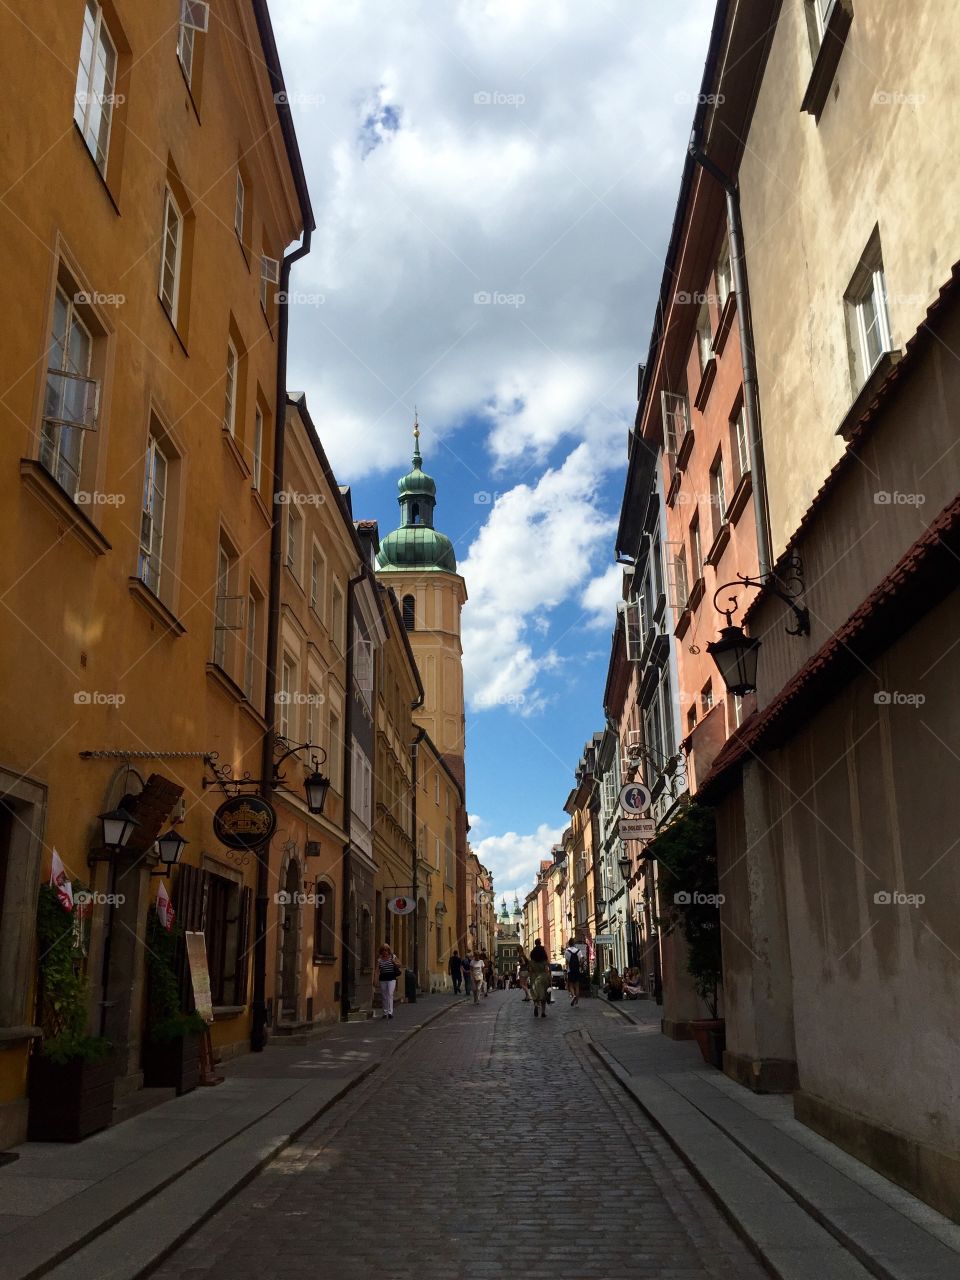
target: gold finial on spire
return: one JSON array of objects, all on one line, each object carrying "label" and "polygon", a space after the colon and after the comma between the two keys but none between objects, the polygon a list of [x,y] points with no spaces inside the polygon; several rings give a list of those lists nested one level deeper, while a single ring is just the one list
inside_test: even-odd
[{"label": "gold finial on spire", "polygon": [[418,440],[421,434],[419,426],[417,406],[415,404],[415,419],[413,433],[416,440]]}]

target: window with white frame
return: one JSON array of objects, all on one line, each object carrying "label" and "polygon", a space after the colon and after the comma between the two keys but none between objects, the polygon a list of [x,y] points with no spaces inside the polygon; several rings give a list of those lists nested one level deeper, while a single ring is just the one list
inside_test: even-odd
[{"label": "window with white frame", "polygon": [[288,739],[295,730],[295,724],[294,697],[298,687],[297,668],[293,659],[285,652],[281,662],[279,695],[277,699],[278,705],[278,727],[280,736]]},{"label": "window with white frame", "polygon": [[883,354],[892,348],[885,279],[879,237],[875,232],[854,274],[845,296],[852,374],[854,390],[858,391],[867,380]]},{"label": "window with white frame", "polygon": [[730,421],[730,432],[734,479],[737,484],[750,469],[750,464],[744,404],[741,404],[735,418]]},{"label": "window with white frame", "polygon": [[732,266],[731,262],[729,241],[725,239],[718,260],[716,270],[717,291],[719,308],[722,311],[733,289]]},{"label": "window with white frame", "polygon": [[326,578],[326,563],[320,551],[314,546],[311,565],[310,604],[322,618],[325,614]]},{"label": "window with white frame", "polygon": [[708,363],[713,355],[713,338],[708,304],[704,301],[698,314],[697,327],[697,343],[701,373],[706,369]]},{"label": "window with white frame", "polygon": [[165,195],[160,281],[159,290],[160,299],[172,322],[177,324],[181,276],[183,241],[183,215],[171,190],[167,187]]},{"label": "window with white frame", "polygon": [[236,233],[242,244],[244,235],[245,201],[245,187],[242,175],[238,170],[236,177],[234,224]]},{"label": "window with white frame", "polygon": [[306,741],[311,744],[319,745],[320,708],[322,703],[322,697],[316,685],[308,682],[307,701]]},{"label": "window with white frame", "polygon": [[673,543],[677,549],[674,553],[670,565],[672,569],[672,578],[668,578],[668,595],[671,606],[679,611],[685,609],[690,592],[686,554],[681,544]]},{"label": "window with white frame", "polygon": [[332,590],[331,637],[339,650],[343,653],[344,641],[344,595],[339,583],[334,581]]},{"label": "window with white frame", "polygon": [[663,391],[661,395],[662,420],[665,452],[672,457],[676,456],[689,430],[690,417],[688,400],[686,394]]},{"label": "window with white frame", "polygon": [[140,522],[140,544],[137,575],[154,594],[159,596],[162,564],[164,525],[167,485],[167,460],[155,435],[150,434],[146,450]]},{"label": "window with white frame", "polygon": [[236,421],[238,369],[238,353],[232,339],[228,339],[227,349],[225,395],[225,401],[223,427],[232,437],[235,433]]},{"label": "window with white frame", "polygon": [[714,706],[714,697],[712,681],[708,680],[701,692],[700,700],[701,704],[701,714],[705,715]]},{"label": "window with white frame", "polygon": [[263,436],[264,418],[259,404],[255,407],[252,449],[252,488],[259,490],[261,485],[262,472]]},{"label": "window with white frame", "polygon": [[296,505],[292,503],[287,505],[287,521],[285,563],[297,579],[300,580],[301,566],[303,522],[301,515]]},{"label": "window with white frame", "polygon": [[809,23],[812,47],[815,54],[822,43],[825,35],[831,12],[834,6],[835,0],[804,0],[809,14]]},{"label": "window with white frame", "polygon": [[254,701],[259,682],[259,676],[257,656],[257,633],[259,617],[258,600],[255,594],[251,591],[248,596],[244,638],[245,651],[244,658],[244,693],[248,700]]},{"label": "window with white frame", "polygon": [[726,499],[723,467],[722,452],[719,452],[710,472],[710,488],[712,512],[712,531],[715,539],[726,520]]},{"label": "window with white frame", "polygon": [[703,576],[703,566],[699,514],[692,518],[689,529],[689,536],[691,560],[691,566],[694,583]]},{"label": "window with white frame", "polygon": [[106,23],[101,5],[95,0],[86,0],[75,95],[74,118],[89,151],[101,173],[106,174],[113,110],[116,100],[117,51]]},{"label": "window with white frame", "polygon": [[194,75],[198,45],[197,40],[198,36],[207,31],[209,20],[209,4],[204,0],[181,0],[181,11],[178,29],[177,54],[188,85],[193,88]]},{"label": "window with white frame", "polygon": [[214,613],[214,633],[213,662],[226,672],[233,666],[234,648],[233,633],[241,631],[245,599],[236,593],[237,578],[239,569],[239,558],[225,535],[221,535],[218,547],[215,608]]},{"label": "window with white frame", "polygon": [[75,499],[80,483],[85,431],[95,426],[99,385],[90,377],[94,343],[92,333],[78,313],[75,303],[59,284],[55,293],[40,439],[39,461],[70,496]]},{"label": "window with white frame", "polygon": [[362,633],[355,623],[354,630],[353,650],[354,670],[354,680],[364,702],[368,707],[372,704],[373,684],[373,645]]},{"label": "window with white frame", "polygon": [[351,809],[363,825],[369,828],[371,824],[372,790],[372,768],[369,760],[358,744],[354,743]]},{"label": "window with white frame", "polygon": [[342,785],[342,777],[341,768],[343,756],[343,746],[341,720],[338,710],[331,709],[328,724],[328,736],[327,751],[331,784],[334,790],[340,792]]}]

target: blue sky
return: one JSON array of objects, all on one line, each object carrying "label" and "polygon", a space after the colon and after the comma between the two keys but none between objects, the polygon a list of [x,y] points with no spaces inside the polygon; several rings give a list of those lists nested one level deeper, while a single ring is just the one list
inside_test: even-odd
[{"label": "blue sky", "polygon": [[643,359],[709,34],[714,0],[608,0],[599,8],[574,0],[407,0],[289,0],[272,6],[277,36],[318,225],[311,254],[296,269],[291,287],[290,386],[304,391],[339,480],[352,486],[356,516],[379,519],[382,537],[397,523],[396,479],[409,465],[414,404],[419,408],[425,466],[438,482],[437,526],[453,539],[470,598],[463,616],[468,703],[468,797],[474,846],[493,871],[498,894],[529,888],[537,866],[566,823],[562,807],[585,739],[601,726],[601,700],[620,575],[613,565],[613,533],[622,490],[627,431],[635,411],[637,363]]}]

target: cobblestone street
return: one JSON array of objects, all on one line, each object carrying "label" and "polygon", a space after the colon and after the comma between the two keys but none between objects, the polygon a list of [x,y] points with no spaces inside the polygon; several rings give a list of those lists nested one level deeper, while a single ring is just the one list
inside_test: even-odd
[{"label": "cobblestone street", "polygon": [[608,1075],[579,1032],[600,1034],[618,1015],[598,1000],[571,1010],[562,992],[542,1024],[517,992],[495,992],[478,1006],[466,1001],[419,1033],[380,1070],[328,1112],[158,1269],[157,1280],[326,1276],[333,1280],[475,1279],[503,1275],[598,1280],[624,1275],[680,1280],[710,1277],[752,1280],[765,1274],[644,1115]]}]

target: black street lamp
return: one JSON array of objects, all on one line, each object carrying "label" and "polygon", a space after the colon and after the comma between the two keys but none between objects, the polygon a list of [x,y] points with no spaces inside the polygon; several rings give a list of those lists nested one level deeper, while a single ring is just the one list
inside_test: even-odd
[{"label": "black street lamp", "polygon": [[714,608],[726,616],[726,626],[722,627],[719,639],[708,644],[707,651],[713,659],[723,680],[728,693],[740,696],[756,691],[759,639],[747,636],[741,627],[733,624],[733,614],[738,607],[737,595],[731,594],[727,600],[728,608],[724,608],[718,603],[720,594],[732,587],[754,587],[776,596],[789,606],[795,618],[795,626],[785,628],[787,634],[797,636],[810,635],[809,610],[795,602],[795,598],[803,590],[799,562],[796,558],[787,584],[795,584],[792,595],[783,590],[771,576],[759,579],[739,574],[737,580],[720,585],[714,595]]},{"label": "black street lamp", "polygon": [[162,870],[159,874],[167,874],[179,863],[184,847],[189,841],[172,827],[157,839],[156,844]]},{"label": "black street lamp", "polygon": [[136,820],[127,810],[121,806],[114,809],[98,815],[102,830],[102,843],[106,849],[118,850],[126,845],[134,829],[139,825]]},{"label": "black street lamp", "polygon": [[330,785],[330,779],[319,771],[320,761],[314,756],[313,763],[313,772],[305,779],[304,786],[308,810],[311,814],[318,815],[322,814],[326,798]]},{"label": "black street lamp", "polygon": [[629,855],[625,853],[618,860],[619,868],[624,881],[627,881],[630,877],[632,869],[632,860]]}]

